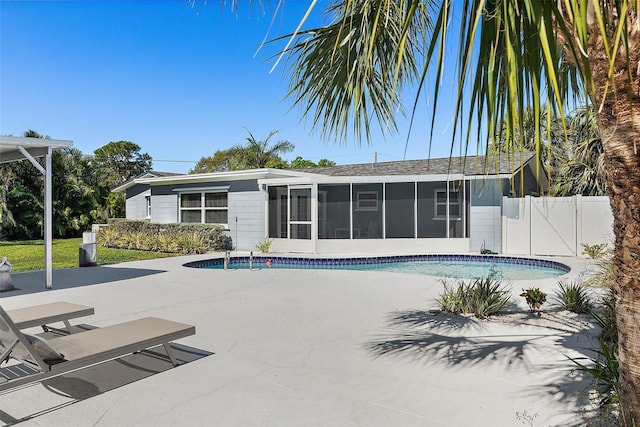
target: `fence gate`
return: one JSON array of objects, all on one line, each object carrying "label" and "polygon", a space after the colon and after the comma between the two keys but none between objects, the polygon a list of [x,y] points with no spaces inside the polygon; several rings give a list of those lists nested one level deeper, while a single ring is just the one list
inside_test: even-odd
[{"label": "fence gate", "polygon": [[564,197],[528,197],[522,198],[503,198],[502,210],[503,244],[503,254],[577,256],[582,254],[582,244],[611,243],[613,219],[607,197],[584,197],[580,196]]},{"label": "fence gate", "polygon": [[554,198],[546,197],[542,198],[530,198],[531,202],[531,255],[544,255],[548,254],[573,256],[578,254],[577,241],[577,219],[576,199],[571,197]]}]

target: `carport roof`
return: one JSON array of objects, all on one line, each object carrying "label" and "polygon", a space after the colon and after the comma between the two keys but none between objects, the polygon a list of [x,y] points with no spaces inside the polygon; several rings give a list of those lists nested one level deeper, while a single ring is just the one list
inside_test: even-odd
[{"label": "carport roof", "polygon": [[25,159],[27,158],[20,149],[26,150],[32,157],[41,157],[47,154],[48,148],[57,149],[70,147],[73,145],[72,141],[62,140],[6,136],[0,136],[0,163],[5,163],[13,161]]},{"label": "carport roof", "polygon": [[[48,290],[52,288],[52,189],[52,176],[51,153],[56,149],[66,148],[72,146],[72,141],[24,137],[0,136],[0,163],[5,163],[27,159],[45,176],[44,191],[44,242],[45,286]],[[38,157],[46,157],[42,166],[34,159]]]}]

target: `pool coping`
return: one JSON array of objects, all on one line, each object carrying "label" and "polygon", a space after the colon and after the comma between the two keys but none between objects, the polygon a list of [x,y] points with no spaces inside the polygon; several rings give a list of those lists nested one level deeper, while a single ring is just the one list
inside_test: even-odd
[{"label": "pool coping", "polygon": [[[263,264],[270,260],[274,263],[284,263],[292,265],[303,265],[309,267],[334,267],[365,264],[379,264],[403,262],[428,261],[467,261],[519,265],[548,268],[561,271],[563,276],[572,270],[571,266],[558,261],[531,257],[491,254],[426,254],[404,255],[365,255],[351,256],[347,255],[335,256],[318,256],[282,254],[236,255],[229,256],[229,265],[248,264],[252,261],[256,264]],[[225,254],[221,256],[203,260],[198,260],[185,263],[183,267],[194,268],[204,268],[216,266],[224,266]]]}]

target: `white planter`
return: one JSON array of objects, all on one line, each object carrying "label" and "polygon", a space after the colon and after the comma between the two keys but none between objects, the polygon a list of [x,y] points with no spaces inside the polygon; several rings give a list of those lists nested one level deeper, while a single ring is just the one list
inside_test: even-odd
[{"label": "white planter", "polygon": [[0,263],[0,291],[5,291],[13,289],[11,274],[12,265],[10,264],[5,255]]}]

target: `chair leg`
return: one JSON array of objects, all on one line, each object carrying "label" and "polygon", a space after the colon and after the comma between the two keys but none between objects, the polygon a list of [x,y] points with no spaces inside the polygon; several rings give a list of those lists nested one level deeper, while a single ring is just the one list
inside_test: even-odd
[{"label": "chair leg", "polygon": [[13,350],[17,345],[19,342],[19,340],[16,340],[9,346],[7,348],[0,356],[0,364],[1,364],[8,361]]},{"label": "chair leg", "polygon": [[167,354],[171,361],[173,365],[174,366],[178,366],[178,363],[172,348],[171,349],[170,343],[163,343],[163,345],[167,353]]}]

